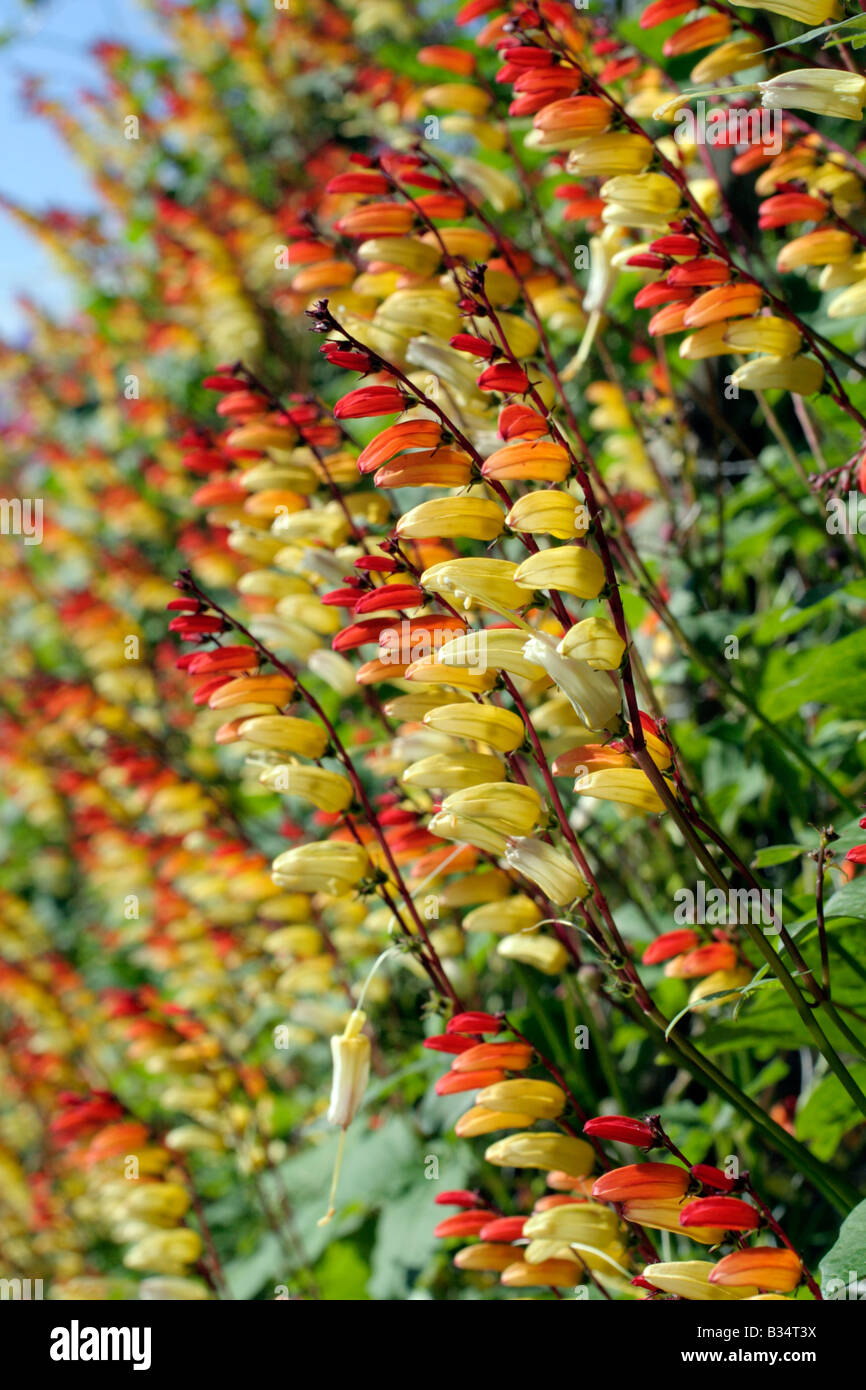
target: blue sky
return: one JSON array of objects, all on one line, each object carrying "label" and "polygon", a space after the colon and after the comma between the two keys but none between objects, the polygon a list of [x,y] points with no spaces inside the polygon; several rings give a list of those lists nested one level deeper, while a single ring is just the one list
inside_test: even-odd
[{"label": "blue sky", "polygon": [[[85,175],[46,122],[25,115],[18,93],[23,75],[44,75],[49,92],[75,103],[79,89],[96,86],[98,70],[87,53],[94,41],[110,37],[150,51],[161,46],[155,19],[135,0],[46,0],[32,9],[16,0],[0,0],[0,30],[24,30],[17,39],[0,47],[0,129],[3,133],[3,153],[0,159],[0,191],[34,209],[57,205],[83,211],[96,205]],[[70,289],[51,258],[0,210],[0,335],[19,335],[22,320],[14,300],[22,292],[52,308],[71,304]]]}]

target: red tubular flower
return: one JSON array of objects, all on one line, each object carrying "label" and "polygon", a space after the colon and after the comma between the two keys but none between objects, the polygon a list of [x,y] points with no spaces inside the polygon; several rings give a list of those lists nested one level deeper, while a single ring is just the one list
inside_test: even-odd
[{"label": "red tubular flower", "polygon": [[354,609],[361,593],[360,587],[356,585],[333,590],[321,596],[320,601],[327,606],[333,606]]},{"label": "red tubular flower", "polygon": [[327,342],[320,347],[320,352],[330,364],[348,370],[356,370],[363,373],[371,371],[374,365],[373,360],[368,354],[349,349],[341,348],[337,342]]},{"label": "red tubular flower", "polygon": [[698,237],[686,234],[669,234],[656,239],[650,245],[650,250],[657,253],[670,256],[696,256],[702,247]]},{"label": "red tubular flower", "polygon": [[477,18],[488,13],[492,10],[502,8],[503,0],[468,0],[468,3],[461,7],[455,17],[455,23],[461,27],[471,23]]},{"label": "red tubular flower", "polygon": [[469,353],[489,360],[495,355],[497,348],[494,344],[474,335],[465,333],[458,333],[450,339],[450,345],[457,350]]},{"label": "red tubular flower", "polygon": [[846,861],[856,863],[866,863],[866,844],[862,844],[854,847],[848,851],[845,857]]},{"label": "red tubular flower", "polygon": [[636,253],[629,257],[626,263],[629,267],[650,269],[657,270],[664,270],[668,264],[667,260],[663,257],[652,253]]},{"label": "red tubular flower", "polygon": [[729,278],[730,272],[724,262],[707,257],[696,258],[671,268],[667,277],[669,285],[682,286],[710,286],[726,283]]},{"label": "red tubular flower", "polygon": [[402,413],[411,403],[411,398],[406,396],[396,388],[388,386],[368,386],[355,389],[339,400],[334,407],[334,415],[336,419],[353,419]]},{"label": "red tubular flower", "polygon": [[441,1238],[456,1237],[464,1237],[472,1235],[477,1235],[493,1213],[489,1211],[465,1211],[453,1216],[449,1217],[438,1223],[434,1230],[434,1235]]},{"label": "red tubular flower", "polygon": [[[506,1079],[506,1071],[497,1069],[459,1071],[453,1070],[438,1079],[434,1088],[437,1095],[448,1095],[484,1088],[498,1083]],[[457,1062],[469,1054],[464,1052]]]},{"label": "red tubular flower", "polygon": [[246,646],[233,646],[220,648],[207,652],[193,654],[187,668],[189,674],[194,676],[222,672],[254,671],[259,666],[259,657],[253,648]]},{"label": "red tubular flower", "polygon": [[639,1148],[649,1148],[656,1145],[657,1141],[650,1126],[644,1122],[623,1116],[614,1115],[591,1118],[583,1126],[584,1133],[597,1138],[606,1139],[629,1144]]},{"label": "red tubular flower", "polygon": [[698,7],[700,0],[654,0],[644,9],[639,22],[641,28],[648,29],[667,22],[672,19],[689,13]]},{"label": "red tubular flower", "polygon": [[692,297],[692,291],[687,287],[678,287],[670,283],[668,278],[645,286],[635,295],[634,304],[636,309],[651,308],[671,303],[689,301]]},{"label": "red tubular flower", "polygon": [[454,1033],[475,1035],[501,1032],[505,1026],[503,1022],[494,1015],[484,1012],[466,1012],[454,1016],[446,1025],[446,1031],[450,1034]]},{"label": "red tubular flower", "polygon": [[354,609],[356,616],[384,609],[400,609],[417,607],[425,601],[424,591],[418,585],[400,584],[385,584],[375,589],[368,591],[357,597]]},{"label": "red tubular flower", "polygon": [[732,1191],[735,1184],[733,1179],[728,1177],[724,1172],[715,1166],[703,1164],[692,1165],[690,1171],[692,1178],[699,1182],[704,1186],[709,1187],[724,1193]]},{"label": "red tubular flower", "polygon": [[327,183],[325,192],[335,194],[342,194],[351,193],[373,195],[379,195],[386,194],[389,190],[389,184],[382,174],[372,170],[358,170],[340,174],[333,178]]},{"label": "red tubular flower", "polygon": [[437,1194],[434,1199],[434,1203],[438,1205],[453,1206],[464,1208],[477,1208],[483,1206],[483,1199],[476,1193],[465,1189],[460,1190],[450,1190]]},{"label": "red tubular flower", "polygon": [[524,394],[529,388],[529,379],[527,375],[520,367],[507,363],[497,363],[486,368],[477,379],[477,385],[481,391],[496,391],[513,394]]},{"label": "red tubular flower", "polygon": [[617,58],[606,64],[599,74],[598,81],[603,86],[622,79],[637,71],[641,64],[641,60],[636,54],[620,58]]},{"label": "red tubular flower", "polygon": [[473,1045],[470,1039],[448,1034],[437,1034],[424,1039],[423,1046],[430,1050],[456,1055],[469,1050]]},{"label": "red tubular flower", "polygon": [[547,433],[549,428],[546,420],[539,413],[527,406],[516,404],[510,404],[503,407],[499,414],[498,431],[500,437],[507,441],[517,438],[535,439]]},{"label": "red tubular flower", "polygon": [[396,560],[388,556],[382,555],[362,555],[353,561],[353,568],[366,572],[387,573],[395,573],[399,567]]},{"label": "red tubular flower", "polygon": [[226,375],[209,375],[202,379],[202,386],[207,389],[222,392],[233,392],[243,387],[243,382],[238,380],[232,376]]},{"label": "red tubular flower", "polygon": [[761,230],[780,227],[801,221],[821,221],[828,213],[828,204],[823,198],[802,193],[785,193],[772,196],[762,202],[759,209],[759,226]]},{"label": "red tubular flower", "polygon": [[479,1234],[483,1241],[510,1242],[521,1238],[526,1219],[522,1216],[514,1216],[512,1217],[497,1217],[492,1220],[488,1220],[480,1229]]},{"label": "red tubular flower", "polygon": [[696,931],[688,929],[683,929],[665,933],[649,944],[644,952],[643,961],[644,965],[654,965],[667,960],[697,946],[700,939]]},{"label": "red tubular flower", "polygon": [[752,1230],[761,1225],[761,1217],[755,1208],[741,1199],[728,1196],[697,1198],[682,1210],[679,1220],[681,1226],[714,1227],[724,1230]]},{"label": "red tubular flower", "polygon": [[385,429],[363,449],[357,460],[359,470],[363,473],[374,471],[384,463],[405,449],[421,447],[435,447],[441,439],[441,426],[437,421],[419,420],[409,420],[400,422]]}]

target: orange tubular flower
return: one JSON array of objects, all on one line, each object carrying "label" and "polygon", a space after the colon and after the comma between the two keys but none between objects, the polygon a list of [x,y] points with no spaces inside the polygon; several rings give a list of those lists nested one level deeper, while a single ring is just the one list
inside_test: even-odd
[{"label": "orange tubular flower", "polygon": [[471,480],[472,462],[468,455],[459,450],[442,447],[406,454],[391,460],[378,469],[374,476],[375,485],[382,488],[392,488],[426,486],[443,487],[465,487]]},{"label": "orange tubular flower", "polygon": [[421,49],[418,54],[418,60],[422,65],[439,67],[459,76],[468,76],[473,73],[475,66],[475,57],[469,50],[443,45],[432,45]]},{"label": "orange tubular flower", "polygon": [[668,961],[664,972],[667,977],[685,979],[697,978],[711,974],[715,971],[733,969],[737,963],[737,951],[730,943],[714,943],[691,950]]},{"label": "orange tubular flower", "polygon": [[599,1201],[618,1202],[634,1199],[648,1200],[677,1198],[684,1195],[689,1186],[690,1176],[686,1170],[673,1163],[637,1163],[612,1170],[595,1181],[592,1187],[592,1197]]},{"label": "orange tubular flower", "polygon": [[537,113],[533,121],[534,128],[549,135],[586,136],[603,133],[609,129],[613,114],[611,105],[601,98],[590,96],[575,96],[552,102]]},{"label": "orange tubular flower", "polygon": [[526,442],[521,440],[508,444],[488,457],[481,469],[482,476],[487,479],[514,479],[544,482],[563,482],[570,472],[570,461],[566,450],[560,445],[553,442]]},{"label": "orange tubular flower", "polygon": [[762,293],[760,286],[747,283],[736,283],[713,289],[699,296],[695,302],[686,309],[683,318],[685,326],[691,328],[757,313],[761,305]]},{"label": "orange tubular flower", "polygon": [[489,1066],[514,1070],[524,1070],[532,1064],[532,1049],[530,1045],[519,1041],[505,1041],[507,1042],[481,1043],[458,1056],[452,1065],[453,1070],[463,1072],[471,1071],[483,1066]]},{"label": "orange tubular flower", "polygon": [[357,460],[358,466],[362,473],[372,472],[402,450],[422,447],[431,448],[438,444],[441,438],[441,427],[438,422],[425,420],[407,420],[393,425],[385,429],[363,449]]},{"label": "orange tubular flower", "polygon": [[735,1251],[721,1259],[709,1274],[709,1283],[726,1287],[756,1287],[762,1291],[785,1293],[792,1292],[798,1285],[802,1276],[802,1264],[795,1252],[790,1249],[758,1246],[745,1250]]},{"label": "orange tubular flower", "polygon": [[698,301],[694,298],[682,303],[668,304],[657,312],[650,320],[648,324],[648,330],[651,336],[662,336],[672,333],[683,331],[688,325],[686,318],[687,313]]},{"label": "orange tubular flower", "polygon": [[335,225],[336,230],[343,235],[362,239],[375,236],[404,235],[410,231],[413,225],[415,216],[413,209],[404,203],[379,201],[357,207],[344,215]]},{"label": "orange tubular flower", "polygon": [[824,199],[804,193],[775,194],[760,204],[759,215],[759,229],[764,230],[786,226],[791,223],[803,221],[821,221],[828,213],[828,204]]},{"label": "orange tubular flower", "polygon": [[504,1070],[490,1069],[486,1070],[475,1070],[467,1072],[451,1071],[438,1079],[435,1084],[436,1095],[448,1095],[482,1088],[495,1084],[506,1079],[506,1074]]},{"label": "orange tubular flower", "polygon": [[689,53],[712,45],[728,38],[732,30],[731,18],[726,14],[715,13],[698,18],[684,25],[664,42],[663,51],[665,56],[671,57]]},{"label": "orange tubular flower", "polygon": [[699,287],[725,284],[729,279],[730,272],[724,262],[710,258],[695,258],[674,267],[668,272],[667,281],[670,286],[682,286]]},{"label": "orange tubular flower", "polygon": [[716,1196],[696,1199],[685,1206],[680,1216],[680,1225],[684,1227],[718,1227],[719,1229],[740,1231],[756,1229],[761,1223],[760,1214],[754,1207],[739,1198],[727,1196]]}]

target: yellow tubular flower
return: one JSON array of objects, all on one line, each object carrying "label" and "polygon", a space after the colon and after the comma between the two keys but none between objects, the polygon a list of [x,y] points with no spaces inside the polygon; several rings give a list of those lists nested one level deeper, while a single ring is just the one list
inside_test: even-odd
[{"label": "yellow tubular flower", "polygon": [[514,1264],[515,1251],[513,1245],[502,1243],[479,1242],[474,1245],[463,1247],[454,1257],[454,1266],[462,1270],[485,1272],[501,1272]]},{"label": "yellow tubular flower", "polygon": [[362,847],[353,843],[323,841],[295,847],[282,853],[273,861],[272,878],[280,887],[295,891],[314,893],[324,891],[340,896],[354,889],[370,868],[368,856]]},{"label": "yellow tubular flower", "polygon": [[483,115],[490,106],[491,98],[480,86],[458,83],[446,83],[426,89],[421,95],[422,102],[426,107],[466,113],[475,116]]},{"label": "yellow tubular flower", "polygon": [[544,974],[553,976],[561,974],[568,963],[568,954],[564,946],[556,938],[541,934],[524,934],[523,932],[502,937],[497,944],[497,954],[503,957],[532,967]]},{"label": "yellow tubular flower", "polygon": [[778,14],[805,24],[815,26],[838,19],[841,12],[838,0],[749,0],[744,4],[744,8],[755,8]]},{"label": "yellow tubular flower", "polygon": [[637,175],[643,172],[651,163],[654,153],[653,145],[646,137],[628,132],[614,132],[580,140],[573,144],[566,163],[567,172],[582,177]]},{"label": "yellow tubular flower", "polygon": [[591,617],[576,624],[562,637],[556,649],[560,655],[584,661],[595,670],[614,670],[618,668],[625,651],[625,643],[609,620],[599,617]]},{"label": "yellow tubular flower", "polygon": [[538,662],[567,698],[575,712],[588,729],[603,730],[619,717],[621,706],[621,696],[617,684],[606,672],[593,669],[587,662],[559,654],[553,639],[546,634],[536,633],[525,642],[524,652],[528,659]]},{"label": "yellow tubular flower", "polygon": [[571,1204],[563,1204],[532,1215],[524,1225],[523,1235],[531,1239],[556,1240],[568,1244],[576,1241],[582,1244],[605,1247],[625,1231],[617,1215],[610,1207],[589,1202]]},{"label": "yellow tubular flower", "polygon": [[505,173],[468,156],[459,156],[451,161],[451,172],[454,178],[471,184],[497,212],[503,213],[519,206],[522,201],[522,194],[518,185]]},{"label": "yellow tubular flower", "polygon": [[334,1204],[344,1148],[345,1133],[363,1100],[369,1078],[371,1049],[370,1040],[363,1032],[366,1016],[362,1010],[352,1009],[341,1035],[331,1036],[332,1082],[327,1119],[330,1123],[340,1127],[342,1131],[335,1161],[327,1213],[318,1223],[319,1227],[327,1224],[335,1214]]},{"label": "yellow tubular flower", "polygon": [[125,1254],[123,1263],[127,1268],[169,1275],[183,1275],[189,1265],[194,1264],[200,1257],[203,1247],[201,1239],[195,1231],[184,1227],[179,1229],[154,1231],[137,1241]]},{"label": "yellow tubular flower", "polygon": [[519,565],[514,576],[515,584],[532,591],[542,589],[561,591],[582,599],[592,599],[597,597],[605,582],[604,566],[597,553],[579,545],[564,545],[539,551],[531,555]]},{"label": "yellow tubular flower", "polygon": [[728,347],[735,351],[764,353],[775,356],[787,356],[797,354],[803,339],[796,327],[787,320],[773,316],[760,316],[755,318],[738,320],[722,325],[724,340]]},{"label": "yellow tubular flower", "polygon": [[[404,675],[410,681],[416,680],[426,685],[447,684],[472,693],[485,693],[491,690],[497,681],[497,672],[493,669],[467,669],[438,662],[438,652],[406,665]],[[440,697],[437,693],[436,702],[440,702]]]},{"label": "yellow tubular flower", "polygon": [[731,376],[731,382],[737,386],[752,390],[782,389],[804,396],[820,391],[824,378],[824,367],[814,358],[799,355],[792,357],[761,356],[753,359],[737,368]]},{"label": "yellow tubular flower", "polygon": [[633,807],[651,814],[661,814],[665,809],[665,805],[643,771],[636,767],[610,767],[576,778],[574,789],[577,793]]},{"label": "yellow tubular flower", "polygon": [[487,458],[481,469],[483,478],[501,480],[517,480],[543,482],[563,482],[568,475],[571,467],[567,451],[561,445],[548,441],[535,441],[517,440],[497,450]]},{"label": "yellow tubular flower", "polygon": [[665,175],[654,173],[643,173],[636,175],[618,175],[602,184],[600,195],[607,203],[601,219],[608,225],[666,228],[669,221],[675,217],[680,205],[680,194],[674,182]]},{"label": "yellow tubular flower", "polygon": [[708,1261],[684,1261],[668,1263],[659,1263],[646,1266],[642,1273],[646,1280],[664,1292],[695,1301],[728,1301],[746,1298],[757,1293],[757,1289],[732,1288],[709,1283],[709,1275],[715,1265]]},{"label": "yellow tubular flower", "polygon": [[540,488],[517,499],[506,516],[505,523],[511,530],[529,534],[549,534],[558,539],[568,540],[581,537],[586,533],[589,518],[586,506],[567,492]]},{"label": "yellow tubular flower", "polygon": [[294,765],[281,765],[265,770],[260,776],[259,781],[270,789],[304,799],[323,811],[333,813],[346,810],[351,803],[354,794],[351,782],[341,773],[319,768]]},{"label": "yellow tubular flower", "polygon": [[543,1287],[573,1287],[581,1282],[583,1277],[583,1269],[579,1262],[560,1259],[551,1259],[535,1265],[522,1261],[517,1261],[507,1267],[501,1275],[501,1283],[508,1287],[522,1288]]},{"label": "yellow tubular flower", "polygon": [[328,734],[324,728],[308,720],[281,715],[262,715],[243,720],[238,727],[239,736],[256,746],[299,755],[315,759],[321,757],[328,743]]},{"label": "yellow tubular flower", "polygon": [[422,717],[424,723],[439,732],[484,743],[500,752],[506,753],[514,751],[522,744],[526,735],[523,722],[515,712],[496,706],[465,703],[461,705],[442,705],[426,711]]},{"label": "yellow tubular flower", "polygon": [[498,1166],[547,1170],[557,1169],[575,1178],[585,1177],[593,1169],[594,1155],[591,1145],[580,1139],[559,1134],[534,1132],[510,1136],[491,1145],[485,1152],[485,1161]]},{"label": "yellow tubular flower", "polygon": [[[700,980],[694,987],[689,996],[689,1006],[693,1011],[702,1012],[734,1002],[740,998],[738,991],[752,979],[752,971],[745,967],[739,967],[729,970],[718,970]],[[718,996],[713,999],[707,996]]]},{"label": "yellow tubular flower", "polygon": [[710,85],[736,73],[758,65],[763,46],[757,38],[740,38],[722,44],[698,62],[690,72],[690,81],[700,86]]},{"label": "yellow tubular flower", "polygon": [[524,835],[530,832],[540,817],[542,804],[539,794],[529,785],[497,781],[490,783],[479,783],[447,796],[441,805],[444,813],[476,821],[503,835]]},{"label": "yellow tubular flower", "polygon": [[439,498],[421,503],[402,516],[396,526],[396,533],[402,539],[423,539],[445,537],[457,537],[474,540],[489,541],[495,539],[501,532],[505,523],[501,506],[491,499],[471,497]]},{"label": "yellow tubular flower", "polygon": [[411,237],[375,237],[363,242],[358,248],[358,255],[363,260],[397,266],[404,270],[426,278],[432,275],[437,268],[441,258],[441,252],[438,247],[429,245],[419,238]]},{"label": "yellow tubular flower", "polygon": [[[809,68],[788,71],[758,84],[763,106],[770,109],[797,109],[845,119],[862,120],[864,103],[866,99],[866,77],[854,72],[824,68]],[[779,0],[780,6],[786,0]]]},{"label": "yellow tubular flower", "polygon": [[529,898],[521,894],[515,894],[502,903],[487,903],[470,911],[463,919],[461,924],[464,931],[480,931],[498,934],[519,933],[526,932],[542,920],[542,913],[535,903]]},{"label": "yellow tubular flower", "polygon": [[493,1111],[531,1115],[537,1119],[556,1119],[565,1108],[566,1098],[562,1089],[553,1082],[516,1078],[493,1084],[482,1089],[476,1096],[476,1104]]},{"label": "yellow tubular flower", "polygon": [[501,612],[512,612],[527,603],[527,594],[514,580],[518,566],[510,561],[480,557],[467,557],[437,563],[423,573],[420,580],[421,586],[435,594],[455,597],[466,609],[474,602]]},{"label": "yellow tubular flower", "polygon": [[541,679],[545,673],[542,667],[528,659],[524,653],[526,634],[522,629],[492,628],[473,631],[453,638],[442,644],[436,654],[438,661],[446,666],[482,670],[502,670],[511,675],[533,681]]},{"label": "yellow tubular flower", "polygon": [[[538,348],[540,340],[538,331],[533,324],[514,314],[500,312],[498,316],[499,324],[511,353],[517,358],[521,359],[534,355]],[[481,319],[476,324],[476,330],[479,336],[499,346],[501,340],[496,328],[489,319]]]},{"label": "yellow tubular flower", "polygon": [[[468,1139],[508,1129],[528,1129],[535,1121],[535,1115],[511,1111],[495,1111],[480,1105],[475,1105],[463,1114],[456,1123],[455,1130],[456,1137]],[[511,1256],[513,1260],[513,1250],[510,1246]]]},{"label": "yellow tubular flower", "polygon": [[411,764],[405,770],[401,779],[403,783],[426,789],[446,791],[467,789],[481,783],[504,781],[505,775],[504,764],[495,756],[478,753],[461,752],[460,754],[434,754]]},{"label": "yellow tubular flower", "polygon": [[510,839],[505,855],[506,863],[538,886],[551,901],[560,907],[587,896],[588,887],[582,875],[569,856],[544,841],[527,837]]},{"label": "yellow tubular flower", "polygon": [[507,838],[480,822],[470,821],[449,813],[439,812],[431,817],[427,827],[430,833],[440,838],[454,841],[472,846],[484,852],[498,857],[504,855],[507,845]]},{"label": "yellow tubular flower", "polygon": [[718,1228],[692,1226],[684,1229],[680,1224],[680,1215],[690,1203],[684,1202],[678,1197],[657,1197],[655,1198],[629,1198],[622,1202],[620,1209],[625,1219],[636,1224],[656,1229],[678,1232],[704,1245],[718,1244],[719,1234]]},{"label": "yellow tubular flower", "polygon": [[827,310],[829,318],[835,319],[853,317],[859,317],[866,312],[866,278],[862,278],[833,298]]},{"label": "yellow tubular flower", "polygon": [[822,228],[793,239],[785,244],[777,256],[776,267],[781,274],[800,267],[844,264],[850,258],[854,245],[853,238],[842,229]]}]

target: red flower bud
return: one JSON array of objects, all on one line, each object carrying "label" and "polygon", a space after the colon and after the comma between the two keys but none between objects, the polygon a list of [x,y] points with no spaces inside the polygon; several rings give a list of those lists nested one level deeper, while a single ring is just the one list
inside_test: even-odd
[{"label": "red flower bud", "polygon": [[424,1039],[423,1046],[430,1050],[456,1055],[469,1050],[473,1045],[470,1039],[452,1035],[438,1034]]},{"label": "red flower bud", "polygon": [[726,1175],[723,1171],[713,1165],[697,1164],[690,1169],[691,1176],[703,1185],[725,1193],[730,1192],[734,1186],[734,1180]]},{"label": "red flower bud", "polygon": [[643,962],[646,965],[658,964],[697,946],[700,939],[698,933],[693,930],[684,929],[665,933],[649,944],[644,951]]},{"label": "red flower bud", "polygon": [[508,1242],[521,1238],[526,1218],[522,1216],[514,1216],[510,1217],[499,1217],[488,1221],[478,1233],[483,1241]]},{"label": "red flower bud", "polygon": [[434,1200],[435,1204],[448,1206],[452,1205],[464,1208],[481,1207],[483,1199],[476,1193],[464,1189],[462,1190],[450,1190],[437,1194]]},{"label": "red flower bud", "polygon": [[459,351],[466,352],[489,360],[494,356],[497,350],[495,345],[480,337],[466,333],[458,333],[449,340],[452,347]]},{"label": "red flower bud", "polygon": [[650,250],[659,254],[671,256],[696,256],[701,248],[701,243],[697,237],[685,234],[668,234],[653,241],[650,245]]},{"label": "red flower bud", "polygon": [[465,1211],[445,1219],[437,1224],[434,1230],[434,1236],[442,1238],[477,1235],[493,1213],[489,1211]]},{"label": "red flower bud", "polygon": [[594,1137],[630,1144],[639,1148],[650,1148],[656,1145],[657,1141],[650,1126],[644,1122],[627,1117],[614,1115],[592,1118],[583,1125],[584,1133]]},{"label": "red flower bud", "polygon": [[529,379],[525,372],[518,366],[507,363],[497,363],[485,369],[477,379],[477,385],[481,391],[495,391],[518,394],[524,394],[529,388]]},{"label": "red flower bud", "polygon": [[492,1014],[484,1012],[466,1012],[454,1016],[446,1025],[446,1033],[477,1034],[497,1033],[502,1031],[505,1025],[502,1021]]},{"label": "red flower bud", "polygon": [[398,584],[386,584],[362,594],[356,601],[354,611],[357,616],[382,609],[401,609],[417,607],[424,602],[424,592],[418,585]]},{"label": "red flower bud", "polygon": [[697,1198],[684,1208],[679,1218],[681,1226],[716,1227],[723,1230],[754,1230],[761,1224],[761,1217],[755,1208],[741,1199],[728,1196]]},{"label": "red flower bud", "polygon": [[372,385],[355,389],[339,400],[334,408],[334,418],[339,419],[353,419],[402,413],[412,400],[395,387]]}]

